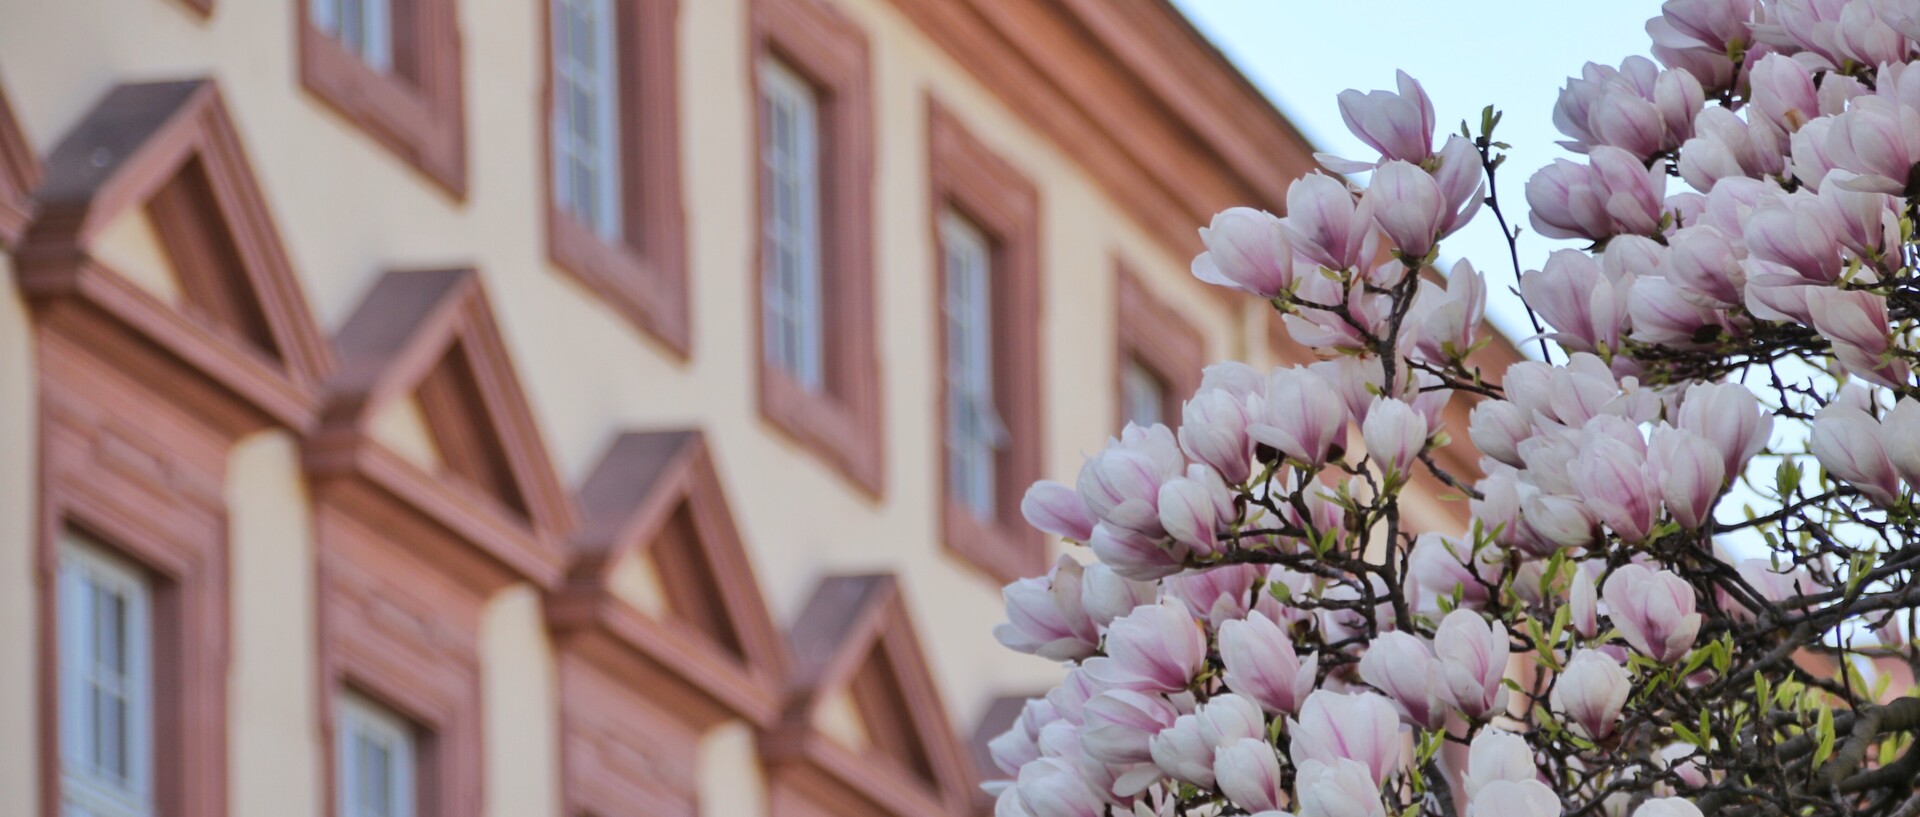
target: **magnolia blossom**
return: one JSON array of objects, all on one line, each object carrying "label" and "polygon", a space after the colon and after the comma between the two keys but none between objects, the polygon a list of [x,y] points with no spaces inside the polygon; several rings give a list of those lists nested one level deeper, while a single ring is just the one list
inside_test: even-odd
[{"label": "magnolia blossom", "polygon": [[1592,573],[1583,566],[1575,570],[1570,580],[1569,595],[1570,623],[1574,631],[1585,638],[1592,639],[1598,634],[1597,613],[1597,592],[1595,579]]},{"label": "magnolia blossom", "polygon": [[1160,486],[1157,501],[1160,525],[1169,537],[1197,553],[1210,554],[1216,550],[1216,530],[1232,518],[1234,511],[1233,499],[1230,488],[1218,473],[1203,465],[1196,464],[1189,467],[1186,475],[1169,479]]},{"label": "magnolia blossom", "polygon": [[1225,694],[1197,707],[1193,713],[1178,716],[1173,725],[1162,729],[1149,739],[1149,753],[1154,763],[1167,775],[1199,785],[1211,787],[1215,781],[1213,769],[1217,750],[1242,740],[1264,738],[1267,723],[1257,703],[1237,694]]},{"label": "magnolia blossom", "polygon": [[1409,313],[1412,332],[1407,336],[1413,339],[1413,354],[1432,364],[1442,365],[1463,359],[1477,345],[1480,327],[1484,319],[1487,293],[1485,277],[1475,269],[1469,261],[1462,259],[1454,264],[1443,289],[1429,281],[1422,281],[1419,292]]},{"label": "magnolia blossom", "polygon": [[1369,455],[1379,461],[1389,476],[1389,480],[1404,479],[1409,475],[1416,460],[1426,449],[1429,433],[1426,419],[1406,403],[1396,399],[1381,398],[1374,401],[1362,425],[1362,434]]},{"label": "magnolia blossom", "polygon": [[1281,789],[1279,758],[1273,746],[1262,739],[1246,738],[1232,742],[1215,750],[1214,773],[1216,784],[1233,802],[1250,811],[1275,810],[1287,800]]},{"label": "magnolia blossom", "polygon": [[1738,383],[1698,384],[1688,390],[1681,404],[1676,426],[1712,442],[1722,455],[1724,475],[1729,479],[1744,472],[1746,463],[1767,444],[1773,425],[1773,416],[1765,413],[1751,391]]},{"label": "magnolia blossom", "polygon": [[1215,216],[1210,226],[1200,230],[1200,238],[1209,250],[1194,259],[1192,269],[1194,276],[1206,282],[1230,287],[1265,298],[1271,298],[1291,289],[1294,272],[1294,252],[1279,219],[1271,214],[1249,208],[1231,208]]},{"label": "magnolia blossom", "polygon": [[1114,621],[1107,633],[1106,657],[1092,659],[1084,665],[1092,678],[1109,687],[1149,691],[1172,692],[1184,689],[1206,661],[1206,638],[1184,605],[1162,603],[1142,606],[1126,616]]},{"label": "magnolia blossom", "polygon": [[1920,402],[1910,397],[1902,397],[1888,413],[1881,424],[1881,445],[1891,464],[1899,475],[1910,484],[1920,484]]},{"label": "magnolia blossom", "polygon": [[1296,712],[1314,687],[1319,657],[1311,654],[1304,662],[1297,655],[1290,639],[1279,625],[1265,616],[1255,615],[1241,620],[1227,621],[1219,630],[1219,650],[1225,669],[1224,677],[1230,687],[1257,701],[1266,711],[1276,714],[1290,714]]},{"label": "magnolia blossom", "polygon": [[1376,223],[1405,258],[1418,260],[1425,257],[1436,241],[1446,218],[1450,215],[1440,187],[1428,173],[1405,161],[1394,160],[1383,163],[1376,169],[1369,196],[1379,196],[1373,207],[1373,215]]},{"label": "magnolia blossom", "polygon": [[[1088,783],[1071,762],[1062,758],[1047,757],[1036,760],[1021,767],[1016,785],[1001,796],[1000,805],[995,807],[998,816],[1004,808],[1017,808],[1036,817],[1097,817],[1105,809],[1104,797]],[[1012,804],[1008,804],[1009,795],[1014,799]]]},{"label": "magnolia blossom", "polygon": [[1820,411],[1813,423],[1809,448],[1823,467],[1835,477],[1847,483],[1881,507],[1893,507],[1899,502],[1899,476],[1883,444],[1880,423],[1865,411],[1851,405],[1836,402]]},{"label": "magnolia blossom", "polygon": [[1658,661],[1669,663],[1681,660],[1691,648],[1703,618],[1695,609],[1694,588],[1678,575],[1666,570],[1654,571],[1637,564],[1629,564],[1616,569],[1603,585],[1602,594],[1608,605],[1611,621],[1635,650]]},{"label": "magnolia blossom", "polygon": [[1088,756],[1108,764],[1139,763],[1152,759],[1147,745],[1150,739],[1164,729],[1172,726],[1178,714],[1164,697],[1121,689],[1104,692],[1088,700],[1082,711],[1083,724],[1080,733],[1083,747]]},{"label": "magnolia blossom", "polygon": [[[1419,163],[1431,154],[1435,123],[1435,114],[1431,101],[1421,85],[1404,71],[1396,71],[1398,93],[1381,90],[1364,93],[1350,89],[1339,94],[1339,110],[1349,129],[1385,159]],[[1373,163],[1348,160],[1326,154],[1316,154],[1316,159],[1335,172],[1346,173],[1360,172],[1373,168]]]},{"label": "magnolia blossom", "polygon": [[1009,621],[995,627],[995,638],[1008,648],[1055,660],[1070,660],[1089,657],[1098,646],[1098,635],[1094,622],[1082,605],[1082,565],[1070,557],[1062,556],[1048,576],[1018,580],[1002,589]]},{"label": "magnolia blossom", "polygon": [[1653,430],[1648,445],[1646,469],[1648,481],[1657,483],[1664,506],[1672,519],[1687,528],[1698,528],[1711,520],[1711,510],[1726,483],[1725,464],[1721,453],[1708,439],[1686,431],[1662,425]]},{"label": "magnolia blossom", "polygon": [[1444,667],[1435,657],[1431,647],[1416,636],[1401,632],[1386,632],[1375,638],[1360,661],[1359,672],[1363,681],[1385,693],[1393,702],[1401,717],[1414,727],[1436,729],[1444,723],[1452,702]]},{"label": "magnolia blossom", "polygon": [[1299,765],[1297,787],[1300,817],[1387,817],[1378,786],[1372,779],[1366,766],[1356,761],[1343,759],[1331,764],[1311,759]]},{"label": "magnolia blossom", "polygon": [[1523,738],[1515,734],[1495,728],[1485,728],[1470,743],[1466,772],[1463,776],[1464,793],[1471,802],[1481,790],[1490,784],[1501,781],[1514,782],[1536,781],[1539,775],[1531,749]]},{"label": "magnolia blossom", "polygon": [[1346,427],[1349,417],[1345,404],[1324,379],[1305,369],[1276,369],[1267,379],[1254,423],[1249,428],[1249,435],[1255,440],[1278,450],[1292,460],[1310,465],[1321,465],[1344,446]]},{"label": "magnolia blossom", "polygon": [[1159,519],[1157,504],[1161,485],[1184,472],[1184,462],[1171,430],[1161,424],[1143,428],[1129,424],[1119,439],[1090,459],[1080,473],[1077,483],[1078,493],[1095,518],[1119,529],[1151,537],[1161,536],[1164,532]]},{"label": "magnolia blossom", "polygon": [[1701,810],[1689,801],[1675,797],[1649,799],[1633,812],[1633,817],[1703,817]]},{"label": "magnolia blossom", "polygon": [[1468,817],[1557,817],[1561,812],[1562,802],[1547,785],[1537,780],[1514,781],[1498,780],[1485,785],[1470,802],[1466,813]]},{"label": "magnolia blossom", "polygon": [[1227,482],[1236,484],[1244,482],[1251,476],[1253,442],[1247,431],[1253,419],[1247,394],[1236,394],[1226,387],[1202,390],[1184,404],[1178,440],[1184,453],[1216,472]]},{"label": "magnolia blossom", "polygon": [[1021,504],[1022,515],[1030,525],[1044,532],[1081,542],[1089,540],[1096,521],[1084,502],[1073,488],[1054,481],[1039,481],[1029,488]]},{"label": "magnolia blossom", "polygon": [[1497,622],[1490,625],[1475,611],[1461,609],[1448,614],[1442,621],[1435,636],[1434,649],[1450,701],[1466,717],[1483,720],[1506,709],[1507,691],[1503,683],[1507,670],[1509,651],[1508,633],[1504,625]]},{"label": "magnolia blossom", "polygon": [[1287,216],[1283,221],[1283,229],[1297,251],[1311,261],[1329,269],[1342,270],[1354,267],[1364,259],[1363,248],[1372,224],[1372,201],[1363,197],[1357,200],[1339,180],[1315,173],[1296,181],[1289,189],[1287,196]]},{"label": "magnolia blossom", "polygon": [[1594,739],[1604,739],[1612,734],[1631,689],[1631,682],[1624,669],[1612,658],[1596,650],[1584,649],[1576,652],[1558,677],[1550,696],[1552,710],[1568,717],[1570,726],[1581,735]]},{"label": "magnolia blossom", "polygon": [[1371,780],[1378,786],[1399,768],[1402,762],[1398,717],[1388,699],[1372,693],[1337,693],[1322,689],[1314,691],[1307,697],[1297,719],[1289,718],[1287,724],[1293,741],[1290,756],[1296,767],[1312,760],[1333,766],[1343,759],[1358,762],[1367,768]]}]

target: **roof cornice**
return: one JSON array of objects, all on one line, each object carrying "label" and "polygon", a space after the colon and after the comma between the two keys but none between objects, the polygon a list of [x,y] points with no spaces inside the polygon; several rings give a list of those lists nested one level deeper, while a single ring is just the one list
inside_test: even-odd
[{"label": "roof cornice", "polygon": [[1282,214],[1289,182],[1315,169],[1312,147],[1297,129],[1166,0],[891,0],[930,38],[1025,120],[1070,155],[1169,251],[1179,257],[1200,250],[1197,232],[1217,211],[1234,206],[1253,206]]}]

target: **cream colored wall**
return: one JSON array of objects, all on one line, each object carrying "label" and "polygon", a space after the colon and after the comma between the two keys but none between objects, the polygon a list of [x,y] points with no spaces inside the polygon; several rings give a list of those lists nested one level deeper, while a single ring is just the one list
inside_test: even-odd
[{"label": "cream colored wall", "polygon": [[722,725],[704,735],[698,748],[698,791],[700,811],[704,817],[750,817],[767,814],[767,794],[765,778],[757,761],[757,750],[753,730],[742,721]]},{"label": "cream colored wall", "polygon": [[555,669],[538,593],[530,586],[521,585],[498,593],[483,610],[481,626],[485,783],[483,796],[487,815],[535,815],[555,813],[561,804],[559,745]]},{"label": "cream colored wall", "polygon": [[231,573],[231,667],[229,691],[230,808],[233,815],[273,814],[288,817],[318,817],[322,801],[321,767],[315,761],[323,744],[317,721],[317,613],[314,574],[314,529],[300,469],[298,441],[284,431],[258,433],[238,443],[229,457],[228,490]]},{"label": "cream colored wall", "polygon": [[[223,0],[207,23],[170,0],[0,0],[0,75],[33,144],[44,153],[115,82],[211,74],[217,77],[322,329],[337,328],[384,268],[477,264],[563,480],[577,483],[619,429],[699,426],[706,431],[777,624],[790,624],[820,576],[836,571],[898,571],[957,731],[965,736],[991,697],[1046,687],[1058,669],[999,648],[989,633],[1000,615],[997,586],[940,548],[936,511],[933,250],[929,229],[925,97],[932,94],[1038,186],[1043,206],[1046,472],[1069,479],[1113,418],[1113,270],[1121,257],[1206,334],[1210,356],[1260,354],[1262,329],[1246,306],[1228,306],[1187,277],[1187,260],[1150,241],[1082,169],[960,70],[885,0],[835,0],[869,32],[877,141],[875,232],[887,479],[884,499],[874,503],[759,419],[752,391],[752,155],[745,0],[681,2],[679,28],[683,158],[694,328],[692,359],[678,362],[545,262],[542,240],[539,1],[463,0],[460,22],[464,48],[471,194],[457,203],[298,86],[292,0]],[[235,753],[274,746],[274,760],[238,759],[236,769],[306,792],[318,784],[311,707],[311,591],[309,526],[277,538],[267,519],[297,516],[300,488],[283,438],[254,441],[235,455],[236,549],[236,576],[287,592],[242,587],[235,597],[236,645]],[[490,814],[548,814],[556,805],[554,768],[540,761],[554,751],[551,657],[531,591],[511,590],[488,607],[484,634]],[[11,297],[0,303],[0,646],[0,722],[25,723],[30,625],[26,571],[32,416],[23,314]],[[32,752],[19,730],[0,730],[0,813],[28,813]],[[763,794],[707,779],[708,814],[760,814]],[[704,752],[746,763],[752,744],[736,727],[711,738]],[[235,779],[235,806],[265,804],[270,783]]]},{"label": "cream colored wall", "polygon": [[[0,814],[36,814],[38,769],[35,691],[37,614],[34,581],[34,538],[37,525],[36,480],[37,447],[35,436],[37,410],[31,327],[24,303],[10,286],[0,293],[0,724],[11,725],[0,729]],[[0,274],[11,280],[13,272],[11,257],[0,251]]]}]

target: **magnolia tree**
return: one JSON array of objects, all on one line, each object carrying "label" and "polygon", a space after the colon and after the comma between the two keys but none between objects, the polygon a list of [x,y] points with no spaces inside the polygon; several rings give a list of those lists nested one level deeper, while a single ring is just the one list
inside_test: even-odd
[{"label": "magnolia tree", "polygon": [[[1920,391],[1912,377],[1920,256],[1913,232],[1920,181],[1920,0],[1670,0],[1648,25],[1654,57],[1586,67],[1563,91],[1552,115],[1574,155],[1537,171],[1524,186],[1533,231],[1581,245],[1523,264],[1493,183],[1503,158],[1494,111],[1436,142],[1435,113],[1419,84],[1402,74],[1396,91],[1341,93],[1340,112],[1377,161],[1319,157],[1335,172],[1371,171],[1365,189],[1323,174],[1293,184],[1284,218],[1240,208],[1216,216],[1192,269],[1198,279],[1268,301],[1317,363],[1262,372],[1234,362],[1210,366],[1175,429],[1130,427],[1085,463],[1075,484],[1037,483],[1022,506],[1030,523],[1091,551],[1006,588],[1005,646],[1068,664],[1063,684],[1034,701],[990,748],[1009,781],[988,784],[999,816],[1236,815],[1325,817],[1920,813],[1920,702],[1886,680],[1910,676],[1920,554]],[[1516,292],[1539,330],[1538,358],[1487,372],[1478,363],[1489,282],[1464,259],[1439,274],[1440,242],[1480,215],[1506,233]],[[1412,531],[1401,500],[1414,479],[1441,483],[1471,510],[1464,530]],[[1481,474],[1447,473],[1434,452],[1471,441]],[[1445,426],[1449,401],[1474,401],[1466,428]]]}]

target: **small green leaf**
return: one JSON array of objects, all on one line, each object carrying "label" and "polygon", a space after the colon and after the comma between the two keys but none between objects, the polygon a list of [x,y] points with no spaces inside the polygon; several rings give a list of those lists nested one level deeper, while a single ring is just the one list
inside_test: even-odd
[{"label": "small green leaf", "polygon": [[1712,645],[1706,645],[1694,650],[1685,663],[1680,673],[1682,677],[1691,675],[1707,662]]},{"label": "small green leaf", "polygon": [[1671,727],[1678,737],[1687,743],[1704,747],[1704,745],[1698,734],[1689,729],[1686,725],[1676,722]]},{"label": "small green leaf", "polygon": [[1272,582],[1268,584],[1268,591],[1275,599],[1283,604],[1290,604],[1292,597],[1292,592],[1290,588],[1282,582]]},{"label": "small green leaf", "polygon": [[1833,720],[1832,710],[1828,707],[1822,706],[1819,711],[1816,727],[1817,747],[1813,755],[1812,764],[1816,768],[1824,764],[1827,759],[1832,755],[1836,736]]}]

